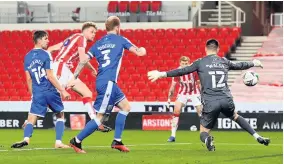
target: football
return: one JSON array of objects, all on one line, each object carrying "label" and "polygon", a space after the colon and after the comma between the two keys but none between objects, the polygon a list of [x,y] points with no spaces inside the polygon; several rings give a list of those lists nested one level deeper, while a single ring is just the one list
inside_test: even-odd
[{"label": "football", "polygon": [[243,83],[248,86],[254,86],[258,83],[259,79],[259,77],[257,73],[250,71],[248,71],[244,73],[242,77],[243,79]]}]

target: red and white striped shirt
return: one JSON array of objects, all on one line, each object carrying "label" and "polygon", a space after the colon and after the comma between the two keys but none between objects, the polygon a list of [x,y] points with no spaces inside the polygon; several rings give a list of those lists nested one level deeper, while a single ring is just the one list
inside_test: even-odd
[{"label": "red and white striped shirt", "polygon": [[83,35],[82,33],[78,33],[71,35],[71,36],[64,40],[63,46],[56,57],[55,56],[55,61],[60,61],[58,62],[66,63],[67,65],[70,69],[73,68],[73,62],[78,60],[79,58],[78,47],[86,48],[87,44],[87,40]]},{"label": "red and white striped shirt", "polygon": [[200,92],[198,84],[197,85],[198,75],[195,73],[191,73],[186,75],[178,77],[175,77],[171,80],[173,80],[173,82],[179,83],[179,89],[178,94],[185,95],[191,95],[200,94]]}]

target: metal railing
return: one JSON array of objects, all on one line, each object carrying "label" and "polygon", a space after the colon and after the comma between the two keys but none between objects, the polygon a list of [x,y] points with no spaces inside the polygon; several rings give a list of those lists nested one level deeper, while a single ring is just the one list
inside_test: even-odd
[{"label": "metal railing", "polygon": [[[216,25],[220,26],[227,25],[233,25],[239,27],[241,26],[241,24],[246,22],[246,13],[240,8],[236,6],[232,3],[227,1],[218,1],[218,8],[216,9],[203,9],[205,5],[201,6],[200,4],[198,11],[193,18],[193,25],[197,26],[212,25]],[[227,18],[222,18],[222,14],[224,14],[224,10],[229,10],[231,9],[222,8],[222,2],[223,4],[227,4],[233,9],[230,11],[226,13],[229,15],[231,15],[231,19],[228,20],[230,21],[222,21],[226,19]],[[216,21],[208,21],[208,18],[210,18],[210,14],[212,15],[217,14],[218,16]]]},{"label": "metal railing", "polygon": [[274,13],[270,15],[270,25],[276,27],[283,27],[283,13]]}]

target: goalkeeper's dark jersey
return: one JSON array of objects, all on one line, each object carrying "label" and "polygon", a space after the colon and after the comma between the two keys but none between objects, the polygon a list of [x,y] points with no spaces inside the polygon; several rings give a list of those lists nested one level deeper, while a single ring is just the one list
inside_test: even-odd
[{"label": "goalkeeper's dark jersey", "polygon": [[189,66],[183,68],[170,71],[167,72],[167,77],[173,77],[180,76],[191,73],[195,71],[197,71],[201,83],[202,89],[201,87],[201,92],[202,100],[205,101],[212,101],[225,98],[232,98],[232,96],[227,83],[228,79],[228,71],[231,70],[243,70],[248,69],[254,66],[255,65],[251,62],[244,62],[234,63],[230,61],[225,58],[222,58],[214,54],[213,55],[209,55],[201,59],[199,59],[194,62]]}]

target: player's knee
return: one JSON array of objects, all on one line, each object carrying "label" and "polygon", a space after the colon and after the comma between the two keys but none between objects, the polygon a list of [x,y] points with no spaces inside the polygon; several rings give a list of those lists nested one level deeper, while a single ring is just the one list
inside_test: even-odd
[{"label": "player's knee", "polygon": [[60,119],[58,118],[64,119],[64,112],[59,112],[61,113],[57,113],[56,116],[58,119]]},{"label": "player's knee", "polygon": [[87,90],[84,96],[84,97],[88,97],[92,98],[92,92],[89,90]]},{"label": "player's knee", "polygon": [[129,103],[121,110],[128,112],[130,112],[131,108],[130,104]]}]

